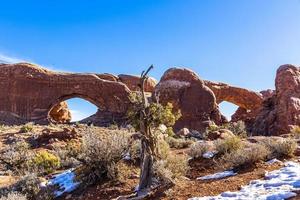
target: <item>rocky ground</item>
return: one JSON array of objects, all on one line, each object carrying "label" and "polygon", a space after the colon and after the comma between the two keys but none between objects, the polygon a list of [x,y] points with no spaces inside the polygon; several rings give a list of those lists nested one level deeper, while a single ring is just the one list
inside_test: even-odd
[{"label": "rocky ground", "polygon": [[[197,178],[228,170],[229,165],[221,159],[222,157],[215,156],[211,158],[205,158],[201,156],[196,158],[190,158],[188,162],[189,168],[186,175],[182,177],[178,177],[174,180],[175,186],[163,193],[158,195],[153,199],[187,199],[195,197],[215,196],[227,191],[239,191],[241,187],[247,185],[253,180],[264,179],[266,172],[277,170],[285,165],[281,162],[267,163],[265,159],[252,163],[234,168],[234,171],[237,175],[220,179],[212,180],[200,180]],[[57,149],[66,147],[70,145],[80,145],[83,136],[92,130],[100,132],[102,134],[109,134],[113,130],[119,131],[115,127],[105,128],[89,126],[80,124],[66,125],[53,125],[45,126],[28,124],[21,126],[1,126],[0,131],[0,151],[2,151],[0,165],[0,188],[7,187],[17,182],[22,177],[15,170],[8,166],[3,156],[8,148],[12,148],[12,144],[19,142],[24,142],[29,144],[29,152],[34,153],[46,151],[58,156]],[[139,165],[130,161],[124,161],[126,168],[126,177],[121,181],[112,181],[108,179],[104,179],[86,187],[80,187],[76,190],[70,193],[63,194],[59,199],[75,199],[79,200],[98,199],[113,199],[123,195],[127,195],[133,192],[138,183],[139,173]],[[175,155],[177,159],[191,156],[191,148],[186,146],[186,144],[191,145],[198,143],[197,139],[190,140],[182,146],[169,143],[172,147],[169,155]],[[60,173],[77,165],[73,160],[71,163],[65,158],[61,157],[62,165],[50,173],[46,173],[40,176],[41,180],[49,179],[50,174]],[[204,143],[209,145],[205,151],[212,152],[215,149],[210,149],[214,141],[222,140],[226,140],[226,135],[222,129],[220,134],[210,134],[212,138]],[[243,148],[251,147],[252,143],[258,143],[266,138],[261,136],[241,139],[241,143],[247,144]],[[298,156],[294,157],[281,157],[281,161],[291,161],[298,162]],[[178,138],[174,141],[182,141],[186,139]],[[274,137],[274,140],[278,140],[279,137]],[[294,197],[295,200],[300,197]]]}]

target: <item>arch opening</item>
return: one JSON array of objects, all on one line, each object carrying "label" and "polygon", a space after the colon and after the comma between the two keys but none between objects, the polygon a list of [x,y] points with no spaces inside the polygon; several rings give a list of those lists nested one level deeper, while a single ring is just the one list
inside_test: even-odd
[{"label": "arch opening", "polygon": [[71,123],[78,122],[91,116],[97,112],[99,108],[99,107],[94,104],[90,99],[82,97],[83,96],[74,96],[70,97],[65,97],[61,98],[50,107],[48,114],[48,119],[50,122],[57,123]]},{"label": "arch opening", "polygon": [[228,119],[226,120],[231,121],[231,117],[237,110],[239,106],[236,105],[232,103],[225,101],[221,102],[219,105],[219,109],[222,115],[223,115]]}]

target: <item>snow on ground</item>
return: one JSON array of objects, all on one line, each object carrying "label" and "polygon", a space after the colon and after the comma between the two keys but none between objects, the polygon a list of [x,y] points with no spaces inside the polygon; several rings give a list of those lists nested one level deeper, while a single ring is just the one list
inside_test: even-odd
[{"label": "snow on ground", "polygon": [[190,200],[282,200],[297,196],[294,191],[300,191],[300,164],[295,162],[286,162],[284,167],[281,168],[281,169],[265,173],[265,180],[257,180],[251,181],[249,185],[243,186],[241,190],[236,192],[224,192],[217,196],[203,197],[198,197],[188,199]]},{"label": "snow on ground", "polygon": [[201,156],[204,158],[208,158],[207,159],[213,158],[216,154],[218,152],[213,151],[209,151],[205,153]]},{"label": "snow on ground", "polygon": [[227,177],[236,175],[238,173],[236,173],[231,170],[229,171],[219,172],[214,174],[201,177],[197,178],[197,180],[206,180],[217,179],[221,179]]},{"label": "snow on ground", "polygon": [[273,159],[266,162],[266,163],[271,165],[272,164],[277,163],[281,163],[283,162],[275,158]]},{"label": "snow on ground", "polygon": [[67,170],[62,173],[55,175],[46,183],[41,184],[47,186],[55,185],[59,185],[59,189],[58,190],[54,192],[56,198],[57,197],[58,197],[67,192],[67,193],[71,192],[76,189],[79,185],[80,184],[79,182],[75,182],[75,178],[76,176],[73,170],[71,169],[69,170]]}]

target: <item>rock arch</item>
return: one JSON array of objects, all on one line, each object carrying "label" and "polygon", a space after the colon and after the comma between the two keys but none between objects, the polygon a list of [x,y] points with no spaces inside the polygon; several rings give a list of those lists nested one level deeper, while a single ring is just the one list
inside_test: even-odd
[{"label": "rock arch", "polygon": [[246,110],[252,111],[261,108],[263,100],[263,98],[261,94],[253,91],[242,88],[231,86],[227,84],[218,82],[206,81],[208,80],[204,81],[206,86],[207,86],[214,92],[218,104],[224,101],[226,101],[234,104]]},{"label": "rock arch", "polygon": [[48,114],[51,108],[58,103],[69,98],[78,97],[89,101],[97,106],[100,110],[113,116],[124,117],[130,103],[129,96],[131,92],[126,85],[121,82],[99,78],[102,76],[98,74],[64,73],[54,72],[29,63],[20,63],[16,64],[0,64],[0,111],[13,114],[19,118],[27,121],[44,122],[48,122]]}]

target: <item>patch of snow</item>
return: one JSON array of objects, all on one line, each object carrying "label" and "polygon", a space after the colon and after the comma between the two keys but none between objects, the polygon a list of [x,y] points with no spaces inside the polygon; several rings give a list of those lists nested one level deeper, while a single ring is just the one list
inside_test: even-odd
[{"label": "patch of snow", "polygon": [[42,183],[42,185],[49,186],[53,185],[57,185],[59,188],[58,190],[54,191],[55,198],[56,197],[58,197],[65,193],[68,193],[73,191],[78,187],[80,183],[79,182],[75,182],[75,178],[76,176],[72,168],[71,170],[67,170],[62,173],[55,175],[46,183]]},{"label": "patch of snow", "polygon": [[204,180],[219,179],[225,178],[227,177],[236,175],[238,173],[236,173],[231,170],[229,171],[219,172],[214,174],[201,177],[197,178],[197,180]]},{"label": "patch of snow", "polygon": [[266,162],[266,163],[272,165],[270,164],[278,163],[276,162],[281,163],[283,162],[275,158],[273,159]]},{"label": "patch of snow", "polygon": [[123,160],[129,161],[130,159],[131,161],[131,157],[129,152],[128,152],[123,156]]},{"label": "patch of snow", "polygon": [[216,154],[217,153],[213,151],[209,151],[205,153],[201,156],[204,158],[208,158],[207,159],[213,158]]},{"label": "patch of snow", "polygon": [[240,191],[232,192],[224,192],[217,196],[213,196],[201,197],[190,198],[189,200],[281,200],[288,199],[297,195],[294,191],[300,191],[300,164],[295,162],[285,162],[285,166],[280,169],[270,172],[266,172],[264,180],[255,180],[251,181],[249,185],[243,186]]},{"label": "patch of snow", "polygon": [[180,89],[184,87],[189,87],[190,85],[190,83],[185,81],[172,80],[169,80],[161,82],[158,86],[160,89],[169,89],[173,88],[176,89]]}]

